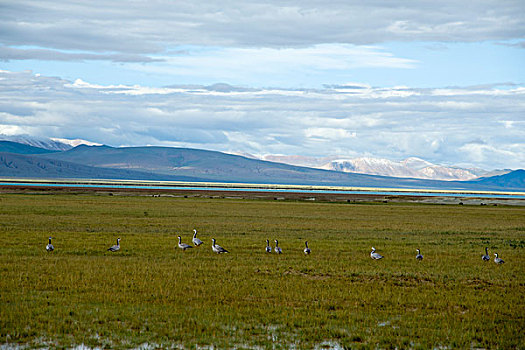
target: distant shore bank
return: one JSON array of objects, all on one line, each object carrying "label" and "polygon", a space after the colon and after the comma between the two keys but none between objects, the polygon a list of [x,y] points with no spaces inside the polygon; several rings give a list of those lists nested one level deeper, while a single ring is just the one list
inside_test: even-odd
[{"label": "distant shore bank", "polygon": [[287,185],[255,184],[223,183],[200,183],[165,181],[90,180],[32,179],[0,179],[0,193],[102,193],[110,195],[134,195],[188,197],[278,200],[289,200],[356,203],[370,202],[387,203],[391,202],[468,205],[514,205],[525,206],[525,192],[506,192],[433,190],[413,189],[369,188],[321,186]]}]

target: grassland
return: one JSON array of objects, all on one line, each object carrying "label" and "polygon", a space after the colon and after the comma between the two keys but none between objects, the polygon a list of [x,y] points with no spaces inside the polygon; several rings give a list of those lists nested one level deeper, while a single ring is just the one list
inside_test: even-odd
[{"label": "grassland", "polygon": [[[81,344],[106,348],[129,348],[148,343],[164,347],[179,346],[187,348],[214,346],[220,348],[311,348],[325,342],[351,348],[525,348],[525,207],[441,205],[321,203],[253,200],[57,194],[47,195],[1,194],[0,203],[0,343],[17,343],[31,346],[66,347]],[[189,244],[194,227],[206,245],[183,252],[175,248],[178,234]],[[485,246],[506,260],[502,266],[480,260]],[[278,238],[285,254],[264,254],[265,240]],[[213,254],[210,248],[211,237],[232,253],[221,255]],[[382,261],[372,261],[369,256],[371,245],[386,257]],[[121,251],[113,254],[105,250],[121,236]],[[56,250],[52,254],[45,251],[48,236],[52,236]],[[303,256],[304,240],[308,240],[312,251],[310,256]],[[421,264],[415,260],[416,248],[420,248],[425,257]]]}]

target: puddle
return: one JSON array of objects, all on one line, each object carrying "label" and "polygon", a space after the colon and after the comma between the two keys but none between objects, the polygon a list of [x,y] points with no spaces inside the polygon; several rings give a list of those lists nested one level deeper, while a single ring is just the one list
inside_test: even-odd
[{"label": "puddle", "polygon": [[323,342],[314,346],[314,350],[342,350],[345,348],[339,344],[340,343],[330,341],[326,341],[324,342]]}]

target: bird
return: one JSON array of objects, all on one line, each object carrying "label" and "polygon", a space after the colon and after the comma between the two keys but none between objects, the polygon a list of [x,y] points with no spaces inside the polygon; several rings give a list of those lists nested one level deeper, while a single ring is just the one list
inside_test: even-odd
[{"label": "bird", "polygon": [[54,249],[54,247],[51,242],[52,237],[49,237],[49,242],[46,246],[46,250],[49,252],[53,251]]},{"label": "bird", "polygon": [[305,243],[306,248],[303,250],[306,255],[310,254],[311,253],[311,249],[308,247],[308,243],[306,240]]},{"label": "bird", "polygon": [[488,247],[486,247],[485,250],[485,255],[482,255],[482,260],[485,261],[489,261],[490,259],[490,255],[488,253]]},{"label": "bird", "polygon": [[117,244],[112,246],[106,250],[109,250],[107,251],[115,252],[119,250],[120,250],[120,240],[122,239],[118,238],[117,239]]},{"label": "bird", "polygon": [[498,264],[503,264],[504,262],[504,260],[498,257],[498,253],[493,254],[495,255],[494,262]]},{"label": "bird", "polygon": [[276,245],[274,249],[275,252],[279,254],[282,254],[282,250],[278,245],[278,240],[274,240]]},{"label": "bird", "polygon": [[196,237],[197,233],[197,230],[195,229],[193,230],[194,232],[192,241],[195,246],[199,246],[204,243],[200,240],[200,239]]},{"label": "bird", "polygon": [[377,250],[373,247],[371,248],[372,250],[370,254],[370,257],[375,260],[378,260],[383,258],[383,256],[375,252]]},{"label": "bird", "polygon": [[423,260],[423,256],[420,252],[420,249],[417,249],[417,252],[416,259],[419,261]]},{"label": "bird", "polygon": [[216,242],[215,238],[212,238],[212,248],[213,252],[214,252],[218,254],[225,253],[229,253],[229,251],[228,251],[222,247],[216,244]]},{"label": "bird", "polygon": [[269,243],[269,242],[268,238],[266,241],[267,245],[266,244],[265,250],[267,253],[271,253],[272,249]]},{"label": "bird", "polygon": [[184,251],[189,248],[194,248],[191,245],[184,243],[181,242],[181,236],[178,236],[178,247]]}]

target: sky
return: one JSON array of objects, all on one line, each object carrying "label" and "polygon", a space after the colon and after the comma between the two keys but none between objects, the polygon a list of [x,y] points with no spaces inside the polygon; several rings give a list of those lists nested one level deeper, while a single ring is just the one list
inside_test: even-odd
[{"label": "sky", "polygon": [[0,134],[79,139],[116,146],[138,146],[151,145],[188,147],[261,156],[269,154],[348,158],[371,157],[397,161],[416,156],[437,164],[490,169],[525,168],[525,0],[438,1],[314,1],[252,1],[246,0],[191,2],[159,0],[112,1],[54,1],[0,0]]}]

